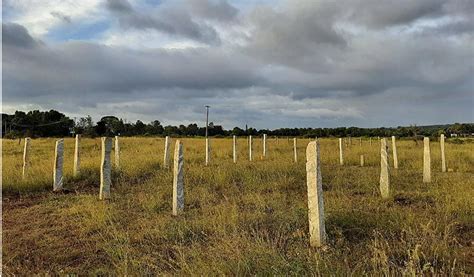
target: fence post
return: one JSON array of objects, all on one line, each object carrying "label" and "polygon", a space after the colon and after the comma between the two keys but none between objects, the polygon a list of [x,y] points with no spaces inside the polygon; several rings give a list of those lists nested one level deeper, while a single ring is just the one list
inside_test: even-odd
[{"label": "fence post", "polygon": [[310,245],[313,247],[319,247],[325,244],[326,240],[326,235],[324,217],[324,206],[322,184],[322,179],[320,163],[320,158],[319,141],[317,140],[309,143],[306,150],[306,163],[307,183],[308,205],[308,217],[309,223]]},{"label": "fence post", "polygon": [[30,143],[31,140],[28,136],[24,141],[24,148],[23,159],[22,178],[25,179],[29,165],[29,161]]},{"label": "fence post", "polygon": [[172,215],[176,216],[183,211],[184,207],[184,170],[183,165],[184,167],[183,144],[178,139],[175,144],[174,157],[173,183],[173,190],[172,211]]},{"label": "fence post", "polygon": [[443,134],[441,134],[440,140],[441,156],[442,168],[442,172],[446,172],[446,167],[445,150],[445,135]]},{"label": "fence post", "polygon": [[169,168],[169,164],[170,148],[170,140],[169,136],[167,136],[165,137],[164,152],[164,157],[163,164],[164,168]]},{"label": "fence post", "polygon": [[381,162],[380,183],[380,190],[382,198],[388,198],[390,193],[390,178],[389,174],[388,157],[388,147],[387,143],[386,138],[382,138],[381,141]]},{"label": "fence post", "polygon": [[109,137],[101,137],[101,156],[100,179],[100,185],[99,198],[101,200],[110,198],[111,176],[111,159],[112,139]]},{"label": "fence post", "polygon": [[424,149],[423,168],[423,182],[426,183],[430,183],[431,181],[431,166],[430,147],[430,141],[429,137],[425,137],[424,140]]},{"label": "fence post", "polygon": [[53,191],[59,191],[62,189],[63,185],[63,166],[64,144],[64,140],[62,139],[58,139],[60,140],[56,140],[55,147],[55,158],[54,162],[53,179]]},{"label": "fence post", "polygon": [[73,176],[76,177],[80,174],[80,142],[81,136],[80,134],[76,134],[75,139],[74,158]]}]

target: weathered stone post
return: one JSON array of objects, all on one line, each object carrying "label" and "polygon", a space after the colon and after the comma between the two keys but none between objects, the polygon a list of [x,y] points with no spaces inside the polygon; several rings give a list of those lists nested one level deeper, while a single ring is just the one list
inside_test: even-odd
[{"label": "weathered stone post", "polygon": [[362,137],[359,137],[359,146],[362,146]]},{"label": "weathered stone post", "polygon": [[372,139],[373,138],[369,137],[369,146],[373,145],[372,144]]},{"label": "weathered stone post", "polygon": [[115,136],[115,145],[114,149],[115,159],[115,165],[116,169],[119,169],[120,167],[120,149],[119,140],[119,136]]},{"label": "weathered stone post", "polygon": [[263,157],[265,160],[266,156],[266,141],[267,135],[265,134],[263,134],[263,142],[262,140],[263,147],[263,151],[262,155],[263,153]]},{"label": "weathered stone post", "polygon": [[29,165],[29,161],[30,143],[31,140],[28,136],[24,141],[24,145],[23,162],[22,175],[23,179],[25,179]]},{"label": "weathered stone post", "polygon": [[322,179],[320,161],[319,141],[317,140],[309,143],[306,150],[306,164],[307,182],[308,204],[308,215],[309,223],[310,245],[313,247],[319,247],[325,244],[326,240],[326,235],[324,217],[324,206],[322,184]]},{"label": "weathered stone post", "polygon": [[398,159],[397,152],[396,141],[396,137],[394,136],[390,137],[392,138],[392,148],[393,158],[394,168],[397,169],[398,169]]},{"label": "weathered stone post", "polygon": [[171,140],[169,136],[167,136],[165,137],[164,152],[164,160],[163,162],[164,168],[169,168],[169,162],[170,152],[170,148]]},{"label": "weathered stone post", "polygon": [[364,167],[365,164],[364,155],[360,155],[360,166],[363,167]]},{"label": "weathered stone post", "polygon": [[294,163],[297,163],[298,159],[297,150],[297,138],[294,138],[293,141],[294,157]]},{"label": "weathered stone post", "polygon": [[99,199],[103,200],[104,199],[110,198],[111,176],[111,158],[112,142],[112,138],[108,137],[101,137],[101,156],[100,179],[100,186]]},{"label": "weathered stone post", "polygon": [[339,155],[340,165],[342,166],[344,165],[343,152],[343,145],[342,138],[339,138]]},{"label": "weathered stone post", "polygon": [[80,174],[80,140],[81,136],[80,134],[76,134],[75,139],[74,158],[73,176],[76,177]]},{"label": "weathered stone post", "polygon": [[388,198],[390,194],[390,178],[389,174],[388,153],[388,147],[387,142],[385,138],[381,138],[381,162],[380,183],[380,190],[382,198]]},{"label": "weathered stone post", "polygon": [[248,139],[249,141],[249,161],[252,161],[253,160],[252,155],[252,137],[250,134]]},{"label": "weathered stone post", "polygon": [[55,146],[55,158],[54,162],[53,179],[53,191],[59,191],[62,189],[63,185],[63,167],[64,145],[64,139],[60,139],[56,141]]},{"label": "weathered stone post", "polygon": [[208,166],[210,162],[210,156],[211,152],[210,147],[210,142],[209,138],[207,138],[205,139],[206,143],[206,150],[205,165]]},{"label": "weathered stone post", "polygon": [[237,148],[236,141],[236,137],[234,134],[233,139],[233,162],[236,163],[237,163],[237,151],[236,146]]},{"label": "weathered stone post", "polygon": [[423,168],[423,182],[426,183],[430,183],[431,181],[431,167],[430,148],[430,141],[429,137],[425,137],[424,140],[424,149]]},{"label": "weathered stone post", "polygon": [[184,167],[183,144],[178,139],[175,144],[174,157],[173,183],[173,190],[172,211],[172,215],[176,216],[183,211],[184,207]]},{"label": "weathered stone post", "polygon": [[443,134],[441,134],[440,139],[441,157],[442,168],[442,172],[446,172],[446,168],[445,151],[445,135]]}]

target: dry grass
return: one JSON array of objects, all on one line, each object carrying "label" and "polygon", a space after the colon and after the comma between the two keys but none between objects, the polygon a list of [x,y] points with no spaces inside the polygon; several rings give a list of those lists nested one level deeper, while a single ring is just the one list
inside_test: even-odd
[{"label": "dry grass", "polygon": [[[254,139],[255,161],[247,161],[246,139],[239,139],[239,160],[237,166],[232,163],[231,139],[212,139],[212,166],[204,167],[204,139],[184,139],[185,167],[185,213],[178,217],[171,217],[172,173],[162,168],[163,138],[122,138],[122,170],[114,172],[111,201],[98,201],[100,139],[82,139],[82,176],[72,179],[73,150],[74,140],[65,139],[65,168],[67,193],[51,193],[54,139],[36,139],[31,142],[32,166],[26,181],[21,181],[22,147],[17,141],[3,140],[3,274],[29,275],[33,273],[139,275],[147,274],[226,275],[349,275],[369,275],[474,274],[474,211],[474,144],[447,144],[447,164],[454,172],[440,173],[439,143],[432,143],[433,183],[422,184],[422,146],[410,141],[400,141],[398,147],[400,169],[392,172],[392,197],[387,200],[380,199],[378,189],[379,167],[379,144],[374,141],[371,147],[366,140],[361,148],[357,139],[346,151],[345,167],[338,166],[338,144],[336,139],[323,139],[321,145],[323,181],[329,245],[324,250],[308,249],[308,237],[304,152],[308,140],[298,140],[299,163],[293,164],[292,141],[268,139],[269,157],[261,161],[261,140]],[[358,167],[360,153],[365,155],[366,167]]]}]

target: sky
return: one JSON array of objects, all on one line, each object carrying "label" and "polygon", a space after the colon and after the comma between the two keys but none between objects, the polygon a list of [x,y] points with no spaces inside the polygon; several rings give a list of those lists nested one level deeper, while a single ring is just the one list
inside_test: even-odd
[{"label": "sky", "polygon": [[2,55],[2,112],[57,109],[71,117],[92,116],[96,121],[106,115],[114,115],[130,122],[160,120],[164,125],[197,123],[202,126],[205,121],[205,105],[210,105],[210,121],[228,128],[248,126],[271,129],[285,127],[334,127],[347,126],[370,127],[442,124],[458,122],[474,122],[474,0],[289,0],[285,1],[209,0],[2,0]]}]

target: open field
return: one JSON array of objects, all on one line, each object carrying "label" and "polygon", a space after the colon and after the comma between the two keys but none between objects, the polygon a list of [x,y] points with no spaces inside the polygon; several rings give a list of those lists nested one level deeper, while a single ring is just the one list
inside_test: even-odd
[{"label": "open field", "polygon": [[[172,171],[163,169],[163,138],[121,138],[121,170],[113,172],[112,198],[106,202],[98,200],[100,152],[100,139],[81,139],[81,164],[82,176],[72,178],[74,139],[65,140],[65,192],[52,193],[52,173],[54,153],[54,139],[34,139],[31,143],[31,168],[25,181],[21,179],[23,145],[13,140],[3,140],[3,274],[27,275],[33,273],[128,274],[139,275],[152,273],[198,275],[221,274],[258,275],[381,274],[417,274],[424,273],[451,274],[474,273],[474,143],[454,144],[447,141],[446,150],[447,166],[452,172],[441,173],[440,149],[437,142],[431,143],[433,181],[429,184],[422,184],[423,144],[405,140],[398,141],[399,170],[391,170],[391,197],[384,201],[379,194],[380,143],[372,138],[372,145],[365,139],[360,147],[359,140],[353,138],[351,146],[345,148],[345,166],[339,166],[338,139],[321,139],[321,154],[326,221],[329,245],[323,249],[310,249],[308,241],[305,152],[308,139],[298,139],[298,163],[293,162],[293,141],[268,139],[268,158],[261,160],[261,140],[254,137],[254,161],[249,162],[246,138],[238,139],[238,164],[232,164],[232,139],[212,139],[212,157],[210,166],[204,166],[204,139],[183,139],[185,166],[185,211],[178,217],[171,216]],[[365,154],[365,167],[359,167],[359,154]]]}]

